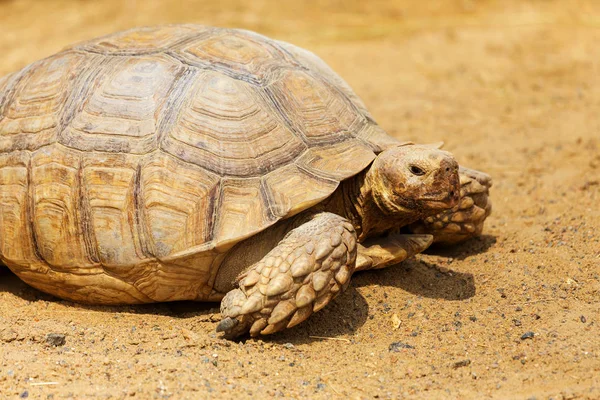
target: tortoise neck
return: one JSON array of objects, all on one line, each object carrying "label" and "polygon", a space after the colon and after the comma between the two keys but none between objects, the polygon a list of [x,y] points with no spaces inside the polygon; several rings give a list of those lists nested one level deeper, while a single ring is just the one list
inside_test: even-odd
[{"label": "tortoise neck", "polygon": [[371,183],[370,169],[366,169],[352,178],[343,181],[338,189],[326,204],[327,210],[343,216],[349,220],[355,228],[360,242],[364,241],[366,238],[383,234],[395,228],[399,228],[415,221],[418,219],[414,211],[395,208],[393,211],[381,208],[374,197],[373,186]]}]

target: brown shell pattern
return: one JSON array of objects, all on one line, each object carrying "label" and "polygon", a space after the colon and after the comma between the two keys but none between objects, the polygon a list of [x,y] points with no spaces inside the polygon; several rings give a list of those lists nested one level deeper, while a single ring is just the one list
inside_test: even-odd
[{"label": "brown shell pattern", "polygon": [[246,31],[189,25],[174,25],[126,31],[80,44],[0,79],[0,258],[27,282],[46,291],[74,300],[108,303],[128,303],[183,299],[209,299],[219,259],[236,243],[330,196],[340,182],[364,169],[382,149],[396,142],[375,124],[358,97],[322,60],[305,50]]}]

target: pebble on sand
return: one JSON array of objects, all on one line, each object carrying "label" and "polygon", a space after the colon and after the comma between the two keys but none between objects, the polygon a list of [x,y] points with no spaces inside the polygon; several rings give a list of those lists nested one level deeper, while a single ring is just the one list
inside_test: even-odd
[{"label": "pebble on sand", "polygon": [[530,331],[526,332],[519,338],[522,340],[530,339],[534,338],[535,334],[534,332]]},{"label": "pebble on sand", "polygon": [[46,341],[49,345],[56,346],[62,346],[66,343],[66,339],[64,334],[53,333],[49,333],[46,337]]},{"label": "pebble on sand", "polygon": [[452,366],[453,369],[457,369],[463,367],[465,367],[471,364],[471,360],[469,359],[464,359],[466,360],[461,360],[453,363]]},{"label": "pebble on sand", "polygon": [[401,348],[408,349],[414,349],[414,346],[405,343],[399,342],[394,342],[389,345],[389,351],[392,352],[399,352]]}]

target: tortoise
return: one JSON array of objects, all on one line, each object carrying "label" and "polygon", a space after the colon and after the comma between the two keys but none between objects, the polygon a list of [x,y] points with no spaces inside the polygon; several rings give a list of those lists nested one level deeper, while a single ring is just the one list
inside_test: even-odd
[{"label": "tortoise", "polygon": [[453,155],[434,146],[399,141],[383,131],[351,88],[317,56],[301,48],[248,31],[192,25],[169,25],[133,29],[77,44],[0,79],[0,260],[28,285],[66,300],[98,304],[129,304],[183,300],[221,301],[222,320],[217,327],[226,337],[268,335],[296,325],[324,307],[348,286],[353,272],[380,268],[403,261],[435,242],[453,244],[480,234],[491,209],[489,175],[458,166]]}]

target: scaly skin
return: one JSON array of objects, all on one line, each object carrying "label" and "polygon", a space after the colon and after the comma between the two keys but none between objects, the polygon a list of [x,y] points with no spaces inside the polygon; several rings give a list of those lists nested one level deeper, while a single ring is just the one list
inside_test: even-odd
[{"label": "scaly skin", "polygon": [[492,185],[491,177],[485,173],[462,167],[459,169],[461,199],[457,205],[451,209],[423,219],[408,226],[406,231],[421,234],[431,234],[434,238],[434,242],[443,245],[450,245],[459,243],[481,234],[485,220],[491,214],[492,204],[489,198],[489,190]]},{"label": "scaly skin", "polygon": [[355,268],[356,252],[356,233],[353,226],[344,218],[332,213],[318,213],[309,221],[289,232],[283,240],[260,261],[252,266],[237,278],[238,288],[227,293],[221,304],[221,312],[223,319],[216,330],[225,332],[225,337],[236,337],[248,331],[253,336],[269,334],[294,326],[308,318],[311,314],[318,311],[345,289]]},{"label": "scaly skin", "polygon": [[356,264],[356,271],[385,268],[386,266],[397,264],[423,251],[429,247],[433,240],[433,236],[428,234],[406,234],[390,233],[388,236],[375,238],[358,245],[358,252]]}]

